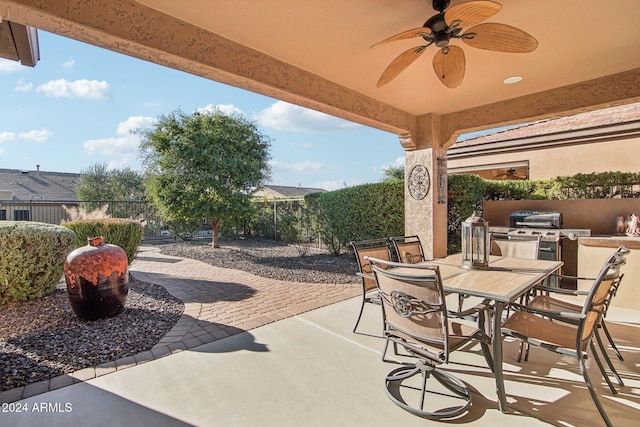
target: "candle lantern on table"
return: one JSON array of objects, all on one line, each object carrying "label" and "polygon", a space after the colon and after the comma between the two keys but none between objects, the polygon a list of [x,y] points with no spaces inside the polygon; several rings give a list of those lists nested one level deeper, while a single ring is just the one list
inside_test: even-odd
[{"label": "candle lantern on table", "polygon": [[488,222],[474,212],[473,215],[466,219],[462,224],[462,266],[465,268],[487,268],[489,264],[490,245],[489,232],[489,226]]}]

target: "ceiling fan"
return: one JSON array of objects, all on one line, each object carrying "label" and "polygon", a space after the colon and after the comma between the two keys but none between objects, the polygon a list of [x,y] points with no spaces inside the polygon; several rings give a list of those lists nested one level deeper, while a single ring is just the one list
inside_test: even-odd
[{"label": "ceiling fan", "polygon": [[513,168],[509,168],[511,169],[507,169],[505,173],[495,175],[492,179],[495,180],[524,180],[528,177],[524,174],[519,173]]},{"label": "ceiling fan", "polygon": [[[395,78],[420,56],[433,43],[439,48],[433,59],[433,68],[440,81],[449,88],[456,88],[462,83],[465,72],[465,52],[458,46],[449,43],[454,39],[459,39],[468,45],[477,48],[495,51],[515,53],[531,52],[537,48],[538,43],[536,39],[524,31],[506,24],[492,23],[480,23],[499,12],[502,7],[498,2],[479,0],[460,3],[448,8],[451,0],[432,0],[433,7],[438,13],[427,20],[421,27],[408,30],[386,39],[372,46],[375,47],[389,42],[417,37],[421,37],[428,43],[407,50],[394,59],[383,72],[377,83],[379,89]],[[471,27],[464,32],[464,27]]]}]

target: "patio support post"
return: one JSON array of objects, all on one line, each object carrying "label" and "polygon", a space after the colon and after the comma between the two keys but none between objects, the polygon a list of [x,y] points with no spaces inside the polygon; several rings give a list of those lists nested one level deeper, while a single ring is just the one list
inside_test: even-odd
[{"label": "patio support post", "polygon": [[405,173],[405,235],[419,235],[427,259],[443,257],[447,255],[447,180],[446,151],[443,147],[445,141],[441,141],[441,116],[434,114],[428,114],[417,118],[417,129],[411,135],[410,139],[401,138],[401,142],[405,149],[406,160]]}]

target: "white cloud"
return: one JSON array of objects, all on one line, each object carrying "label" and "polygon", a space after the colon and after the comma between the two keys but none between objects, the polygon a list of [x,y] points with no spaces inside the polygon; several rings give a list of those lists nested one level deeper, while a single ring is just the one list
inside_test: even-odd
[{"label": "white cloud", "polygon": [[19,79],[17,83],[17,85],[14,90],[20,92],[27,92],[31,91],[33,87],[33,83],[29,82],[25,82],[24,79]]},{"label": "white cloud", "polygon": [[386,164],[381,167],[381,170],[385,170],[390,168],[393,167],[393,168],[404,167],[406,162],[406,158],[403,156],[399,157],[397,157],[394,162],[390,164]]},{"label": "white cloud", "polygon": [[5,73],[10,73],[20,71],[22,67],[18,61],[7,60],[5,59],[0,59],[0,72]]},{"label": "white cloud", "polygon": [[152,117],[144,116],[132,116],[125,121],[119,123],[116,132],[119,135],[130,135],[132,131],[140,129],[147,129],[151,127],[156,123],[157,119]]},{"label": "white cloud", "polygon": [[108,138],[87,140],[83,144],[86,152],[90,155],[96,152],[101,155],[106,156],[118,156],[130,154],[137,151],[139,143],[138,137],[128,136],[127,137],[115,138]]},{"label": "white cloud", "polygon": [[285,101],[278,101],[257,114],[257,121],[260,125],[282,131],[305,132],[328,132],[349,129],[359,127],[360,125],[319,112],[284,102]]},{"label": "white cloud", "polygon": [[75,62],[72,56],[70,59],[62,63],[62,67],[68,69],[72,69],[75,64]]},{"label": "white cloud", "polygon": [[0,143],[22,140],[28,140],[41,143],[46,141],[54,134],[50,131],[46,130],[30,130],[32,131],[18,133],[6,131],[0,133]]},{"label": "white cloud", "polygon": [[309,160],[291,163],[287,163],[273,160],[270,163],[272,168],[277,169],[298,172],[309,172],[320,171],[326,168],[324,163],[320,162],[309,161]]},{"label": "white cloud", "polygon": [[18,136],[15,132],[3,131],[4,132],[0,132],[0,143],[3,143],[17,140]]},{"label": "white cloud", "polygon": [[30,140],[42,143],[47,141],[53,134],[53,132],[46,130],[30,130],[32,131],[18,133],[19,138],[25,140]]},{"label": "white cloud", "polygon": [[36,91],[45,93],[48,96],[59,98],[70,98],[93,99],[106,99],[110,97],[111,93],[110,85],[105,81],[88,80],[84,79],[71,82],[64,79],[59,79],[50,81],[37,87]]},{"label": "white cloud", "polygon": [[245,116],[244,112],[239,108],[231,104],[220,104],[216,105],[212,104],[197,109],[196,111],[200,113],[212,113],[219,112],[225,115],[230,116],[236,114],[240,115]]},{"label": "white cloud", "polygon": [[156,122],[156,118],[141,116],[133,116],[119,123],[116,129],[116,134],[122,136],[88,140],[83,143],[85,151],[88,155],[97,154],[104,157],[117,157],[117,160],[111,160],[108,164],[109,168],[119,168],[128,164],[137,157],[140,140],[139,136],[130,132],[133,130],[142,129],[146,129],[150,127]]}]

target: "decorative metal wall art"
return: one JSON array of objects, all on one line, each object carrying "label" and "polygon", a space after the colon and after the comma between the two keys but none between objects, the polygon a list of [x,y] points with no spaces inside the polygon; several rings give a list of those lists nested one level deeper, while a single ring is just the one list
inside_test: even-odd
[{"label": "decorative metal wall art", "polygon": [[411,197],[417,200],[421,200],[429,193],[430,185],[430,178],[429,173],[426,167],[422,165],[415,165],[412,169],[408,176],[407,187],[409,193]]}]

